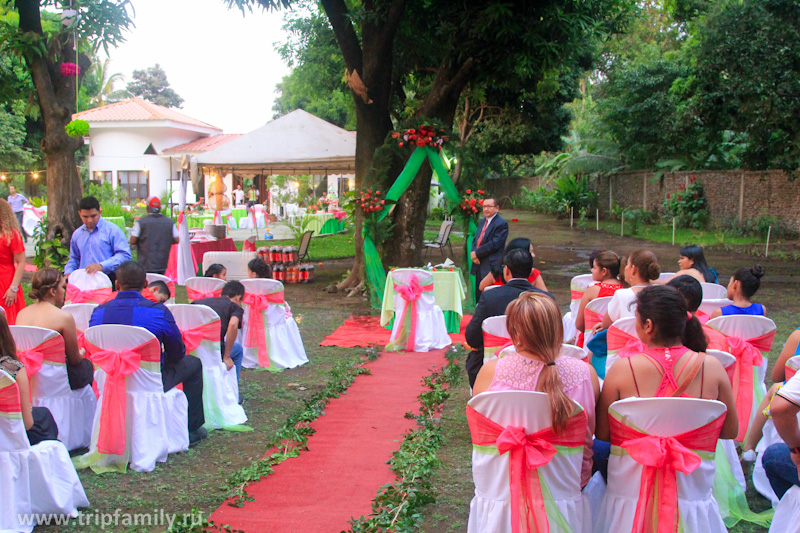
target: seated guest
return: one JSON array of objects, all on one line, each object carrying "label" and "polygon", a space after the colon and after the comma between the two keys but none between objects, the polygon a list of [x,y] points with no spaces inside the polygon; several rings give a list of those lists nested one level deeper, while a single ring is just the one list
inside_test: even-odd
[{"label": "seated guest", "polygon": [[245,292],[245,286],[240,281],[230,281],[223,287],[221,296],[201,299],[191,302],[194,304],[205,305],[213,309],[220,316],[221,328],[221,352],[222,360],[230,371],[235,365],[237,380],[240,376],[243,351],[242,346],[235,342],[239,330],[242,326],[243,315],[242,302]]},{"label": "seated guest", "polygon": [[485,319],[494,316],[505,315],[507,305],[523,292],[532,291],[545,294],[552,298],[552,294],[535,288],[527,279],[532,269],[533,259],[528,250],[516,248],[508,252],[503,259],[503,275],[506,282],[504,286],[484,292],[481,296],[472,318],[466,328],[465,333],[465,339],[473,350],[467,358],[466,365],[471,387],[474,386],[475,380],[483,363],[483,341],[482,324]]},{"label": "seated guest", "polygon": [[152,294],[156,300],[157,303],[164,303],[168,301],[172,296],[168,286],[163,280],[157,280],[150,283],[147,288]]},{"label": "seated guest", "polygon": [[[493,268],[480,283],[479,287],[481,291],[485,291],[487,287],[494,285],[501,285],[505,284],[502,273],[502,265],[498,265],[498,268]],[[513,249],[518,249],[529,250],[533,259],[536,256],[530,239],[524,238],[516,238],[507,243],[504,254]],[[541,271],[533,267],[527,280],[535,287],[543,291],[547,291],[547,288],[541,276]]]},{"label": "seated guest", "polygon": [[35,445],[45,440],[57,440],[58,428],[49,410],[44,407],[33,407],[31,403],[30,383],[24,364],[17,359],[15,342],[10,332],[4,313],[0,313],[0,367],[7,373],[16,380],[19,391],[22,419],[31,445]]},{"label": "seated guest", "polygon": [[604,251],[596,255],[594,262],[591,268],[592,278],[595,283],[586,288],[583,295],[575,321],[576,327],[580,333],[579,338],[578,346],[583,346],[583,333],[586,328],[585,323],[584,312],[587,304],[591,301],[598,298],[603,297],[613,296],[617,290],[625,288],[619,278],[621,263],[621,259],[616,253],[608,251]]},{"label": "seated guest", "polygon": [[272,273],[271,268],[268,263],[267,263],[260,258],[253,258],[248,264],[248,277],[252,279],[272,279]]},{"label": "seated guest", "polygon": [[800,371],[788,381],[777,392],[770,406],[770,412],[775,428],[783,441],[769,446],[764,453],[762,463],[771,486],[779,500],[793,485],[800,486],[798,475],[800,468],[800,427],[798,427],[798,413],[800,413]]},{"label": "seated guest", "polygon": [[228,270],[221,264],[211,264],[206,270],[203,277],[211,277],[221,279],[224,281],[227,281],[226,275]]},{"label": "seated guest", "polygon": [[720,438],[731,439],[738,435],[738,419],[731,385],[728,376],[720,362],[704,353],[706,340],[700,322],[688,312],[684,297],[673,287],[655,285],[641,289],[636,298],[636,328],[639,338],[647,347],[641,354],[616,361],[607,372],[598,404],[596,435],[599,442],[595,444],[595,456],[598,469],[605,474],[610,447],[608,443],[610,436],[608,418],[608,407],[615,401],[631,397],[649,398],[658,397],[686,397],[721,401],[728,407]]},{"label": "seated guest", "polygon": [[203,390],[203,378],[201,362],[198,358],[187,356],[181,334],[170,311],[162,304],[149,301],[141,295],[143,290],[147,285],[146,273],[142,265],[134,261],[126,261],[120,265],[117,271],[116,287],[119,292],[114,299],[100,305],[93,311],[90,321],[90,326],[105,324],[135,325],[146,329],[155,335],[163,347],[161,358],[163,388],[165,392],[182,383],[188,402],[188,423],[190,446],[194,445],[207,436],[207,430],[202,427],[205,421],[202,402]]},{"label": "seated guest", "polygon": [[615,292],[613,298],[609,303],[608,310],[601,324],[596,327],[597,332],[607,329],[612,323],[620,318],[633,316],[634,314],[631,304],[636,302],[638,292],[654,283],[660,276],[661,268],[655,255],[647,250],[637,250],[628,257],[624,271],[624,279],[630,287]]},{"label": "seated guest", "polygon": [[56,268],[43,268],[35,272],[31,280],[31,289],[29,296],[35,301],[31,305],[21,310],[17,317],[17,325],[42,327],[57,331],[63,337],[66,356],[66,370],[71,390],[78,390],[92,383],[94,369],[92,363],[84,357],[83,351],[79,346],[76,327],[73,316],[68,312],[61,309],[64,303],[66,288],[66,279]]},{"label": "seated guest", "polygon": [[[554,300],[544,292],[524,292],[508,305],[506,312],[508,330],[515,348],[506,352],[502,358],[489,361],[480,370],[474,386],[473,396],[485,391],[518,390],[545,392],[550,398],[553,427],[557,430],[562,429],[573,412],[573,400],[583,407],[588,418],[581,479],[581,487],[588,483],[592,470],[592,437],[595,427],[595,407],[600,391],[598,378],[593,368],[578,359],[560,355],[563,337],[563,327],[559,309]],[[484,298],[492,294],[492,290],[484,294]]]},{"label": "seated guest", "polygon": [[764,271],[761,265],[755,265],[751,267],[743,267],[737,270],[731,278],[727,287],[727,295],[728,299],[732,300],[733,304],[716,309],[710,317],[715,318],[720,316],[739,315],[751,315],[766,316],[766,309],[763,305],[751,302],[752,297],[760,287],[760,280],[764,275]]},{"label": "seated guest", "polygon": [[695,245],[690,245],[680,249],[678,264],[680,270],[667,281],[670,281],[679,275],[688,275],[700,282],[717,283],[717,276],[715,271],[707,264],[702,247]]}]

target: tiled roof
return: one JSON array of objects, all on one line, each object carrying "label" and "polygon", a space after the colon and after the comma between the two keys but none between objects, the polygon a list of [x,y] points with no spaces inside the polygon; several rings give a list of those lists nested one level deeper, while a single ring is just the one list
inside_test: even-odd
[{"label": "tiled roof", "polygon": [[200,121],[169,108],[148,102],[139,98],[133,98],[74,114],[72,119],[79,119],[94,122],[137,121],[148,121],[165,120],[222,131],[221,128]]},{"label": "tiled roof", "polygon": [[163,150],[163,152],[204,152],[226,143],[236,138],[241,136],[241,134],[221,134],[208,137],[203,137],[190,142],[179,145]]}]

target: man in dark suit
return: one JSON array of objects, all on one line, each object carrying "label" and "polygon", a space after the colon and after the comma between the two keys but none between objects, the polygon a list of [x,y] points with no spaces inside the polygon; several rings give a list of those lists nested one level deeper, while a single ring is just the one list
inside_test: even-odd
[{"label": "man in dark suit", "polygon": [[484,363],[482,324],[485,319],[490,317],[504,315],[508,304],[517,298],[521,293],[530,291],[543,293],[553,298],[551,293],[535,288],[527,279],[533,267],[533,258],[528,250],[512,249],[503,257],[503,273],[505,284],[484,292],[479,301],[471,320],[465,329],[465,339],[473,350],[467,358],[466,365],[469,377],[470,387],[473,386],[478,373]]},{"label": "man in dark suit", "polygon": [[501,260],[509,230],[507,222],[499,214],[499,206],[495,198],[485,198],[482,206],[484,218],[478,222],[475,241],[474,239],[470,256],[472,261],[471,273],[476,276],[475,283],[476,301],[480,296],[481,292],[479,288],[480,282]]}]

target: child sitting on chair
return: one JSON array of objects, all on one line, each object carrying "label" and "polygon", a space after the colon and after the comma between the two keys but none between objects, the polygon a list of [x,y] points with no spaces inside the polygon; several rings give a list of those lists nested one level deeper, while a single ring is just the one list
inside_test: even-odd
[{"label": "child sitting on chair", "polygon": [[155,298],[158,303],[166,303],[172,296],[168,286],[165,282],[160,280],[152,281],[148,286],[148,288]]},{"label": "child sitting on chair", "polygon": [[764,270],[762,266],[757,264],[751,267],[743,267],[737,270],[731,278],[727,287],[727,297],[734,303],[717,309],[712,313],[711,318],[715,318],[720,316],[739,315],[749,315],[766,316],[766,308],[761,304],[751,302],[752,297],[760,287],[760,280],[764,275]]}]

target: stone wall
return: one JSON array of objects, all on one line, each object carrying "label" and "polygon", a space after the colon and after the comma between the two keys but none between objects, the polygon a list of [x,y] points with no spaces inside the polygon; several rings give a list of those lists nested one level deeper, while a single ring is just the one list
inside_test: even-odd
[{"label": "stone wall", "polygon": [[800,231],[800,180],[791,181],[785,172],[778,170],[766,171],[704,171],[667,173],[655,180],[652,172],[628,172],[598,179],[592,182],[599,195],[599,205],[601,212],[607,212],[613,202],[623,207],[642,208],[649,211],[659,210],[666,194],[677,192],[680,185],[687,185],[692,175],[703,184],[709,204],[711,220],[717,222],[734,218],[741,220],[755,218],[766,214],[780,217]]},{"label": "stone wall", "polygon": [[506,208],[510,207],[510,200],[513,196],[517,195],[523,186],[531,190],[538,188],[544,182],[543,178],[534,177],[532,178],[505,178],[487,179],[484,185],[488,194],[496,197],[501,207]]}]

